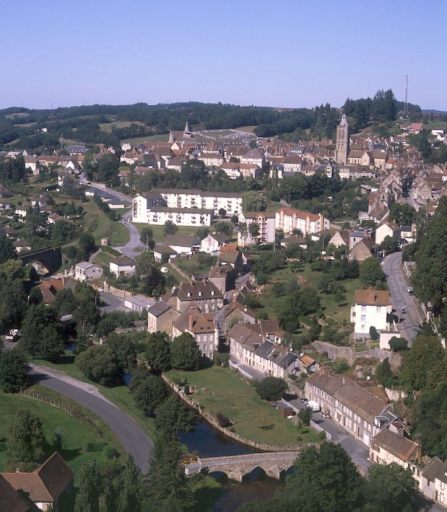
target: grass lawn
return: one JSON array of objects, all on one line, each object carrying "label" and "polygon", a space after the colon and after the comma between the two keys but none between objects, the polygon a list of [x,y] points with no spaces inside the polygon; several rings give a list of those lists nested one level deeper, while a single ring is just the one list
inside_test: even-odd
[{"label": "grass lawn", "polygon": [[98,265],[109,268],[109,262],[121,254],[116,251],[113,251],[117,254],[115,254],[111,251],[104,250],[104,248],[102,248],[96,255],[93,262]]},{"label": "grass lawn", "polygon": [[100,130],[108,133],[112,133],[113,128],[117,129],[126,128],[130,127],[133,124],[144,126],[146,124],[140,121],[133,121],[117,120],[119,121],[114,121],[106,123],[101,123],[99,124],[100,128]]},{"label": "grass lawn", "polygon": [[188,258],[179,257],[175,259],[175,264],[184,271],[188,274],[208,274],[209,271],[216,262],[216,258],[210,258],[203,255],[196,254]]},{"label": "grass lawn", "polygon": [[[153,233],[153,240],[156,242],[163,242],[165,236],[164,230],[164,226],[151,225],[142,223],[133,223],[136,228],[137,228],[139,232],[145,227],[150,227]],[[187,227],[179,226],[176,231],[176,235],[194,235],[200,226],[194,227]]]},{"label": "grass lawn", "polygon": [[95,239],[95,242],[99,244],[101,238],[109,238],[112,245],[121,246],[126,244],[129,240],[129,234],[127,228],[118,221],[113,221],[95,205],[93,201],[88,202],[83,204],[85,212],[84,221],[84,231],[93,235]]},{"label": "grass lawn", "polygon": [[121,143],[128,143],[132,145],[145,144],[143,143],[157,142],[162,141],[167,142],[169,138],[169,134],[165,133],[167,134],[156,134],[149,136],[138,137],[125,139],[121,140]]},{"label": "grass lawn", "polygon": [[190,396],[195,400],[209,413],[214,416],[220,413],[228,417],[233,423],[234,431],[244,438],[267,444],[288,446],[303,442],[316,442],[319,438],[317,434],[309,429],[302,433],[290,420],[280,416],[278,411],[273,408],[271,404],[261,399],[257,394],[253,385],[229,368],[213,367],[192,372],[174,370],[167,373],[168,378],[175,380],[186,380],[190,385],[195,386],[197,390]]},{"label": "grass lawn", "polygon": [[[111,447],[122,454],[123,450],[118,440],[103,422],[87,409],[76,405],[77,409],[82,411],[83,416],[91,419],[103,433],[104,439],[100,440],[94,427],[85,420],[76,418],[61,409],[46,403],[25,396],[7,394],[0,392],[0,408],[1,412],[0,431],[0,469],[5,471],[7,442],[9,430],[15,419],[18,410],[26,410],[39,417],[42,422],[46,439],[50,445],[49,454],[53,451],[51,447],[55,432],[60,432],[62,436],[62,455],[75,473],[83,462],[95,459],[102,464],[106,464],[108,460],[105,451],[106,447]],[[49,397],[59,399],[67,404],[74,404],[70,400],[40,386],[33,386],[31,390]]]},{"label": "grass lawn", "polygon": [[140,426],[146,431],[151,438],[155,438],[156,430],[154,419],[146,417],[141,410],[136,407],[134,400],[128,387],[124,385],[112,387],[106,387],[98,384],[87,379],[77,366],[74,361],[73,357],[67,357],[67,362],[59,364],[52,363],[44,360],[33,360],[32,362],[38,365],[48,367],[62,372],[76,379],[95,385],[102,394],[125,412],[135,419]]}]

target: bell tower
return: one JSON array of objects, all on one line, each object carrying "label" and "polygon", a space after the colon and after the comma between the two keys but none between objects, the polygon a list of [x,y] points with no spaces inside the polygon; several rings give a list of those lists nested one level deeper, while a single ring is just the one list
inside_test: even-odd
[{"label": "bell tower", "polygon": [[336,163],[341,164],[347,164],[348,148],[349,139],[348,136],[348,122],[344,113],[340,122],[336,130],[336,138],[335,159]]}]

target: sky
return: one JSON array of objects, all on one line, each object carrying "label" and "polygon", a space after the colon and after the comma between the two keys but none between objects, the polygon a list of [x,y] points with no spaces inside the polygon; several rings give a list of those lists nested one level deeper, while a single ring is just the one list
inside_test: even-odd
[{"label": "sky", "polygon": [[100,103],[104,104],[159,103],[182,101],[198,101],[281,107],[309,107],[328,102],[338,107],[347,99],[374,95],[377,90],[392,88],[398,100],[404,98],[405,74],[409,75],[408,100],[425,108],[447,110],[447,0],[126,0],[0,0],[0,108],[11,106],[42,108]]}]

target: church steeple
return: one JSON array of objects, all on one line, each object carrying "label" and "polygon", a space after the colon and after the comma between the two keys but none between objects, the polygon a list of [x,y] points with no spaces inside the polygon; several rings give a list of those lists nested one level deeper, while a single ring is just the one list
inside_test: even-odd
[{"label": "church steeple", "polygon": [[187,120],[185,125],[184,132],[185,135],[189,135],[191,132],[190,130],[188,121]]},{"label": "church steeple", "polygon": [[348,142],[349,144],[348,132],[349,128],[346,116],[344,113],[340,122],[337,127],[336,134],[336,138],[335,159],[336,163],[346,165],[347,161],[348,153]]}]

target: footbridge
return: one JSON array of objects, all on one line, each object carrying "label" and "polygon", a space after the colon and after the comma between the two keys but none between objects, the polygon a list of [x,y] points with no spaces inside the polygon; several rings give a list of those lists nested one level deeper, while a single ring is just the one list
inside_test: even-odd
[{"label": "footbridge", "polygon": [[224,457],[200,458],[195,461],[185,465],[185,475],[191,476],[205,470],[209,472],[222,472],[230,479],[241,482],[244,476],[248,474],[257,468],[262,469],[269,477],[280,480],[281,473],[286,471],[292,467],[299,453],[294,451],[292,452],[273,452],[257,453]]}]

